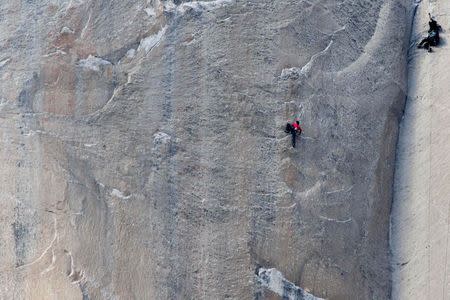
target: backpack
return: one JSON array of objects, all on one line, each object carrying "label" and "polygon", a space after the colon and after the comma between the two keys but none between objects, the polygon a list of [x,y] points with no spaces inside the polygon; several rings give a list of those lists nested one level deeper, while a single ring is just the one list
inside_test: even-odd
[{"label": "backpack", "polygon": [[287,123],[286,126],[285,131],[286,133],[290,133],[292,130],[293,129],[291,124],[289,123]]}]

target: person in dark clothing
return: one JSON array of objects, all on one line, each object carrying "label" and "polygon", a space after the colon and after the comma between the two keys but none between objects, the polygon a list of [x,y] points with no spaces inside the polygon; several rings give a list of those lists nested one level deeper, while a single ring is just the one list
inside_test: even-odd
[{"label": "person in dark clothing", "polygon": [[441,26],[439,25],[438,25],[437,21],[433,19],[430,13],[428,14],[430,19],[429,24],[429,28],[428,32],[435,31],[439,32],[441,30]]},{"label": "person in dark clothing", "polygon": [[424,48],[428,50],[430,52],[432,51],[431,46],[436,46],[438,45],[440,41],[439,32],[441,30],[441,26],[439,25],[438,25],[437,21],[432,18],[431,14],[429,14],[430,19],[429,24],[428,36],[421,41],[418,45],[418,48]]},{"label": "person in dark clothing", "polygon": [[288,120],[288,123],[286,125],[285,132],[287,133],[291,133],[292,137],[292,145],[295,149],[297,133],[299,136],[302,132],[302,129],[298,120],[294,121],[296,122],[290,123]]},{"label": "person in dark clothing", "polygon": [[436,46],[438,45],[440,40],[439,33],[438,31],[431,31],[427,34],[429,35],[421,41],[418,45],[418,48],[424,48],[431,52],[431,46]]}]

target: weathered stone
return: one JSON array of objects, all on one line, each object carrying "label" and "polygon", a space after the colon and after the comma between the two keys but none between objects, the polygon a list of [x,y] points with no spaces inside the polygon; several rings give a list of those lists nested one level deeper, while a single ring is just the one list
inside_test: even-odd
[{"label": "weathered stone", "polygon": [[[332,299],[387,299],[390,293],[388,238],[394,155],[398,123],[405,96],[405,57],[410,8],[405,0],[317,1],[220,0],[210,1],[142,0],[63,0],[21,1],[13,0],[0,3],[0,85],[1,181],[0,299],[247,299],[272,297],[253,274],[257,266],[279,269],[287,281],[317,297]],[[287,117],[298,114],[304,131],[296,149],[292,149],[289,136],[283,131]]]},{"label": "weathered stone", "polygon": [[[446,1],[421,2],[416,0],[417,7],[411,39],[411,46],[408,53],[409,67],[408,98],[399,138],[395,183],[395,194],[391,216],[392,276],[392,299],[407,299],[411,298],[432,299],[450,299],[450,266],[448,258],[448,250],[450,246],[449,234],[450,210],[449,202],[450,184],[448,173],[450,166],[450,134],[448,130],[450,123],[450,108],[448,98],[450,92],[448,66],[449,49],[446,44],[449,38],[448,27],[448,16],[450,12],[450,2]],[[441,43],[430,53],[416,47],[421,40],[427,33],[429,18],[428,13],[431,13],[443,29],[441,33]]]}]

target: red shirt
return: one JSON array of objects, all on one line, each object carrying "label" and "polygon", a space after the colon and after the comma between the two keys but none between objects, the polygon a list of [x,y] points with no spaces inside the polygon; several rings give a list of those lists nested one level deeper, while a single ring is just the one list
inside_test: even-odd
[{"label": "red shirt", "polygon": [[298,131],[302,129],[301,128],[300,125],[295,122],[291,125],[295,128],[294,129]]}]

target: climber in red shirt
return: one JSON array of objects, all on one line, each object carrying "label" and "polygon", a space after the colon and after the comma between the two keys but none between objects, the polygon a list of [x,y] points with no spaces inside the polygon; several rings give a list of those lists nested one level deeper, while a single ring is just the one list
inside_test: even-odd
[{"label": "climber in red shirt", "polygon": [[286,126],[285,132],[287,133],[291,133],[292,137],[292,145],[295,149],[296,142],[296,138],[297,134],[299,135],[302,133],[302,129],[298,120],[297,118],[293,123],[288,122]]}]

